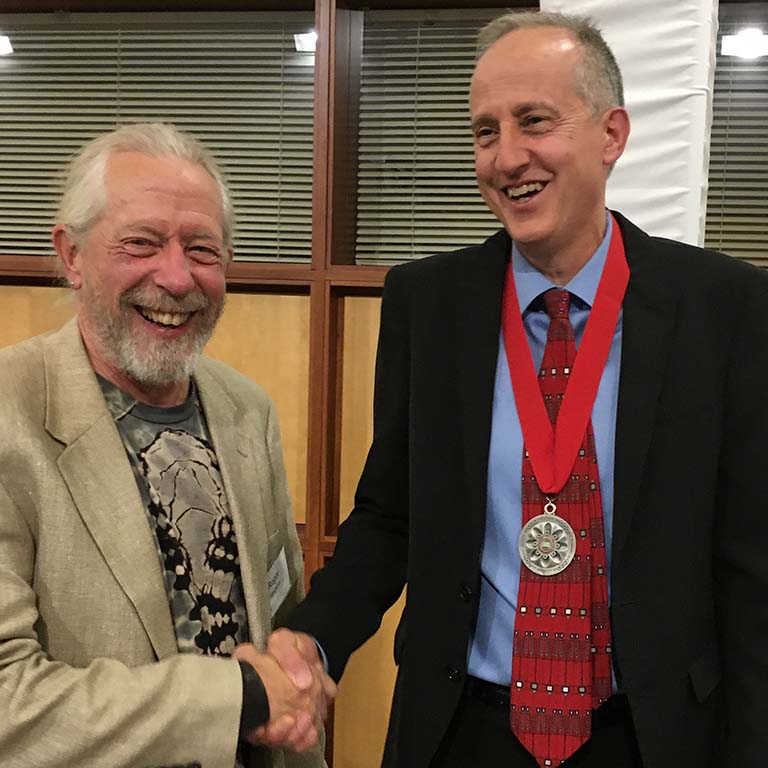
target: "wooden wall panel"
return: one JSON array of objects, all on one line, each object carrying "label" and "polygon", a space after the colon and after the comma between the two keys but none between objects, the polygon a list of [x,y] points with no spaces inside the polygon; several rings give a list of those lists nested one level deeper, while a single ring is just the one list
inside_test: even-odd
[{"label": "wooden wall panel", "polygon": [[44,332],[58,328],[74,315],[75,303],[71,291],[66,288],[38,287],[6,285],[0,285],[0,310],[2,317],[0,324],[0,348],[13,344]]},{"label": "wooden wall panel", "polygon": [[[393,635],[402,612],[403,598],[387,614],[378,633],[352,656],[341,683],[335,708],[333,768],[379,768],[383,748],[396,670],[393,660]],[[351,509],[355,487],[367,453],[372,434],[372,402],[375,356],[379,322],[380,298],[346,297],[344,301],[344,330],[341,435],[340,519],[344,519]]]},{"label": "wooden wall panel", "polygon": [[347,295],[344,299],[344,327],[342,387],[341,448],[339,522],[343,521],[352,509],[355,489],[366,458],[372,437],[372,408],[376,346],[379,328],[379,319],[381,300],[377,298]]},{"label": "wooden wall panel", "polygon": [[274,401],[280,423],[289,488],[296,523],[306,522],[306,484],[308,401],[309,297],[300,295],[234,293],[228,296],[227,307],[213,336],[206,349],[206,354],[226,362],[262,386]]},{"label": "wooden wall panel", "polygon": [[393,657],[393,637],[404,606],[404,596],[385,615],[380,630],[352,656],[341,681],[335,707],[333,768],[380,768],[396,672]]}]

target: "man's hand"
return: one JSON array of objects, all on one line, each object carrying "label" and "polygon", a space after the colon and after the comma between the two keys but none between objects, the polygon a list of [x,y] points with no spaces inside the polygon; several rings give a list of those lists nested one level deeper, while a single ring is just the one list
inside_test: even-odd
[{"label": "man's hand", "polygon": [[291,679],[296,687],[303,690],[309,687],[316,676],[320,675],[329,705],[333,700],[336,694],[336,687],[332,680],[324,673],[323,663],[320,658],[317,646],[313,638],[304,633],[282,628],[273,632],[268,639],[267,650],[277,661],[280,666]]},{"label": "man's hand", "polygon": [[[307,634],[279,628],[268,639],[267,652],[273,657],[299,690],[314,691],[322,695],[323,700],[319,705],[323,721],[327,717],[327,707],[333,702],[336,694],[336,686],[332,679],[325,673],[315,641]],[[260,737],[261,743],[271,747],[285,746],[286,734],[289,741],[296,736],[296,724],[291,724],[285,718],[281,721],[271,720],[262,730]],[[322,692],[317,692],[316,685],[319,680]]]},{"label": "man's hand", "polygon": [[[236,659],[250,663],[259,674],[266,690],[270,708],[270,723],[256,729],[246,738],[250,743],[302,752],[314,747],[318,743],[320,724],[327,715],[327,708],[335,693],[335,684],[324,673],[313,642],[308,638],[313,648],[316,662],[298,662],[287,648],[287,638],[279,638],[275,646],[279,654],[286,658],[293,671],[289,675],[282,669],[276,658],[269,653],[260,653],[250,644],[239,645],[233,655]],[[306,644],[301,640],[296,649],[308,650]],[[281,630],[289,636],[293,633]]]}]

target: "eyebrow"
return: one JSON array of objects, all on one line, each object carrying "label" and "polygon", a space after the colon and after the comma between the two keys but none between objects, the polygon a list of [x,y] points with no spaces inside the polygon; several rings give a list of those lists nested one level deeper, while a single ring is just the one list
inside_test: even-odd
[{"label": "eyebrow", "polygon": [[184,240],[203,240],[219,244],[223,243],[223,237],[207,230],[200,230],[195,229],[183,232],[182,236]]},{"label": "eyebrow", "polygon": [[532,112],[543,111],[556,115],[561,113],[551,102],[539,101],[537,102],[527,102],[520,105],[514,110],[513,113],[517,118]]},{"label": "eyebrow", "polygon": [[[522,103],[515,108],[512,113],[514,117],[519,118],[534,111],[545,111],[557,115],[561,113],[552,103],[544,101],[531,101]],[[480,127],[487,126],[493,126],[498,124],[498,119],[486,114],[480,114],[473,119],[471,123],[471,129],[475,130]]]},{"label": "eyebrow", "polygon": [[[120,229],[120,235],[123,236],[133,233],[146,234],[162,240],[166,239],[166,234],[158,227],[144,221],[130,222]],[[194,240],[203,240],[219,244],[223,243],[223,237],[204,229],[190,229],[192,230],[182,232],[182,236],[185,241]]]},{"label": "eyebrow", "polygon": [[488,115],[481,114],[473,119],[471,122],[471,128],[473,131],[477,128],[483,126],[493,126],[498,124],[498,120]]},{"label": "eyebrow", "polygon": [[144,222],[130,222],[119,228],[119,235],[123,235],[137,233],[150,235],[161,238],[164,236],[160,230],[156,227]]}]

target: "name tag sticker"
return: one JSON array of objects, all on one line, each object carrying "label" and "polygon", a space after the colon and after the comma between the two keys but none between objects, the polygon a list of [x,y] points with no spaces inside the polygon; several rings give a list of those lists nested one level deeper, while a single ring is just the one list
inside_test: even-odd
[{"label": "name tag sticker", "polygon": [[271,614],[273,617],[290,590],[290,579],[285,549],[282,548],[279,555],[269,568],[267,574]]}]

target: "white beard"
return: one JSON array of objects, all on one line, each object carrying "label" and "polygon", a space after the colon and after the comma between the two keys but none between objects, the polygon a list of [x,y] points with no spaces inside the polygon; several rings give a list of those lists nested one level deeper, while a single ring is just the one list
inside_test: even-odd
[{"label": "white beard", "polygon": [[[120,298],[120,307],[117,313],[108,309],[99,292],[84,285],[79,292],[82,309],[103,353],[108,356],[115,368],[137,383],[154,386],[163,386],[187,380],[194,370],[201,352],[212,334],[224,306],[224,300],[213,305],[200,291],[178,300],[164,293],[135,288],[125,292]],[[149,337],[143,339],[131,327],[132,313],[136,313],[135,304],[167,312],[197,312],[192,321],[195,325],[181,339],[165,340]]]}]

